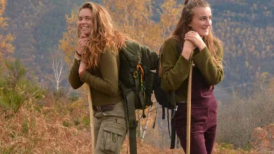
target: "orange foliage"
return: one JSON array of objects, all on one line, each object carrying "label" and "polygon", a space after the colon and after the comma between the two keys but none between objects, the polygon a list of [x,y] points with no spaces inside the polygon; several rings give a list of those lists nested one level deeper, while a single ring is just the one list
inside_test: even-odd
[{"label": "orange foliage", "polygon": [[6,0],[0,0],[0,28],[2,28],[7,26],[6,20],[7,19],[2,16],[4,14],[6,5]]},{"label": "orange foliage", "polygon": [[78,19],[78,16],[76,11],[72,11],[70,16],[66,15],[67,26],[67,30],[63,35],[62,39],[60,40],[59,47],[65,54],[65,60],[67,63],[71,63],[72,62],[72,58],[71,58],[75,51],[77,43],[77,30],[76,23]]},{"label": "orange foliage", "polygon": [[[70,124],[74,122],[71,120],[76,118],[75,114],[73,114],[77,109],[71,110],[70,114],[66,114],[68,110],[68,105],[62,105],[62,110],[60,111],[57,110],[52,106],[40,108],[39,106],[34,105],[30,103],[25,103],[22,107],[17,114],[9,118],[4,118],[7,116],[0,116],[0,136],[1,140],[0,149],[0,153],[6,153],[3,151],[7,151],[11,150],[13,154],[14,153],[33,153],[37,154],[48,153],[63,153],[72,154],[77,153],[86,154],[90,154],[91,149],[90,134],[88,130],[84,129],[82,125],[68,127],[64,126],[64,121]],[[81,111],[76,111],[80,114],[88,116],[88,112],[85,112],[85,107],[82,107]]]},{"label": "orange foliage", "polygon": [[[14,49],[13,45],[11,43],[14,39],[14,38],[10,33],[5,36],[1,34],[0,35],[0,59],[3,59],[3,56],[7,56],[7,54],[12,53]],[[6,0],[0,0],[0,28],[4,29],[7,28],[8,25],[6,21],[7,19],[3,17],[3,15],[5,11],[6,4]]]},{"label": "orange foliage", "polygon": [[251,143],[254,149],[264,152],[269,152],[274,150],[274,124],[271,124],[262,128],[261,127],[257,127],[253,132],[252,135],[252,139]]},{"label": "orange foliage", "polygon": [[[161,21],[157,22],[152,19],[153,15],[153,8],[151,0],[138,1],[134,0],[129,0],[125,2],[124,0],[104,0],[104,3],[112,15],[120,30],[130,35],[134,39],[148,46],[154,50],[158,51],[164,40],[171,34],[171,30],[177,22],[179,18],[180,13],[179,13],[182,9],[182,5],[178,5],[175,0],[165,1],[164,2],[161,7],[162,12],[160,14],[160,20]],[[122,13],[124,16],[120,17]]]}]

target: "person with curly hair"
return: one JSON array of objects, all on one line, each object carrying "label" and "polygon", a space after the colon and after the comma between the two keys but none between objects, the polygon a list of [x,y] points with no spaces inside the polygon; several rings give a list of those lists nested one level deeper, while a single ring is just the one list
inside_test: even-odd
[{"label": "person with curly hair", "polygon": [[119,49],[125,45],[125,42],[128,38],[114,28],[112,18],[104,7],[98,4],[91,2],[86,2],[81,6],[79,10],[77,26],[78,28],[78,42],[73,65],[71,67],[68,79],[71,85],[74,89],[77,89],[85,83],[89,86],[92,99],[94,114],[95,150],[95,154],[117,154],[119,153],[125,138],[127,130],[124,106],[122,102],[123,100],[118,84],[119,76]]}]

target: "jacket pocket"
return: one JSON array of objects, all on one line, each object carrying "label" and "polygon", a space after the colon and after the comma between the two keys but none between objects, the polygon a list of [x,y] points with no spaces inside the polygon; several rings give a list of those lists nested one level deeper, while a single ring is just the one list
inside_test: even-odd
[{"label": "jacket pocket", "polygon": [[126,130],[125,126],[117,124],[112,124],[110,125],[106,125],[103,129],[103,137],[101,138],[100,147],[101,150],[107,152],[111,153],[115,153],[115,154],[120,152],[120,149],[122,145],[125,138],[126,132]]}]

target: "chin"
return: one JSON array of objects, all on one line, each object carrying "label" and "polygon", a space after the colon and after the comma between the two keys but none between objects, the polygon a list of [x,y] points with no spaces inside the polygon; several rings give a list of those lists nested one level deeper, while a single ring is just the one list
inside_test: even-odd
[{"label": "chin", "polygon": [[201,33],[199,34],[201,37],[205,37],[209,35],[209,33]]},{"label": "chin", "polygon": [[91,32],[88,30],[83,30],[85,31],[81,31],[81,33],[88,34]]}]

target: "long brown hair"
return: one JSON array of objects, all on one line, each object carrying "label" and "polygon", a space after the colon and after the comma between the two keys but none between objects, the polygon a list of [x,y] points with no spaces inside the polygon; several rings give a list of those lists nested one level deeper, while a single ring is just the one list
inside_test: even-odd
[{"label": "long brown hair", "polygon": [[[183,43],[184,43],[184,38],[185,34],[191,30],[191,28],[189,26],[193,18],[194,14],[193,9],[196,7],[210,7],[209,3],[204,0],[192,0],[188,2],[188,0],[185,0],[185,5],[182,12],[180,19],[173,32],[171,37],[176,39]],[[205,36],[203,39],[205,43],[209,49],[211,53],[214,63],[221,68],[223,67],[221,59],[218,59],[216,53],[218,49],[218,45],[221,45],[221,41],[217,38],[214,36],[213,31],[211,26],[209,32],[208,36]]]},{"label": "long brown hair", "polygon": [[[115,55],[119,54],[119,49],[124,45],[127,38],[125,35],[116,30],[115,30],[112,19],[110,15],[104,7],[98,4],[90,2],[86,2],[80,7],[79,12],[83,9],[87,8],[91,10],[92,18],[92,23],[91,34],[88,39],[88,46],[87,50],[83,56],[83,60],[88,63],[88,68],[94,68],[98,66],[99,65],[100,55],[106,49],[111,49],[111,52]],[[78,38],[81,36],[80,31],[78,27]]]}]

